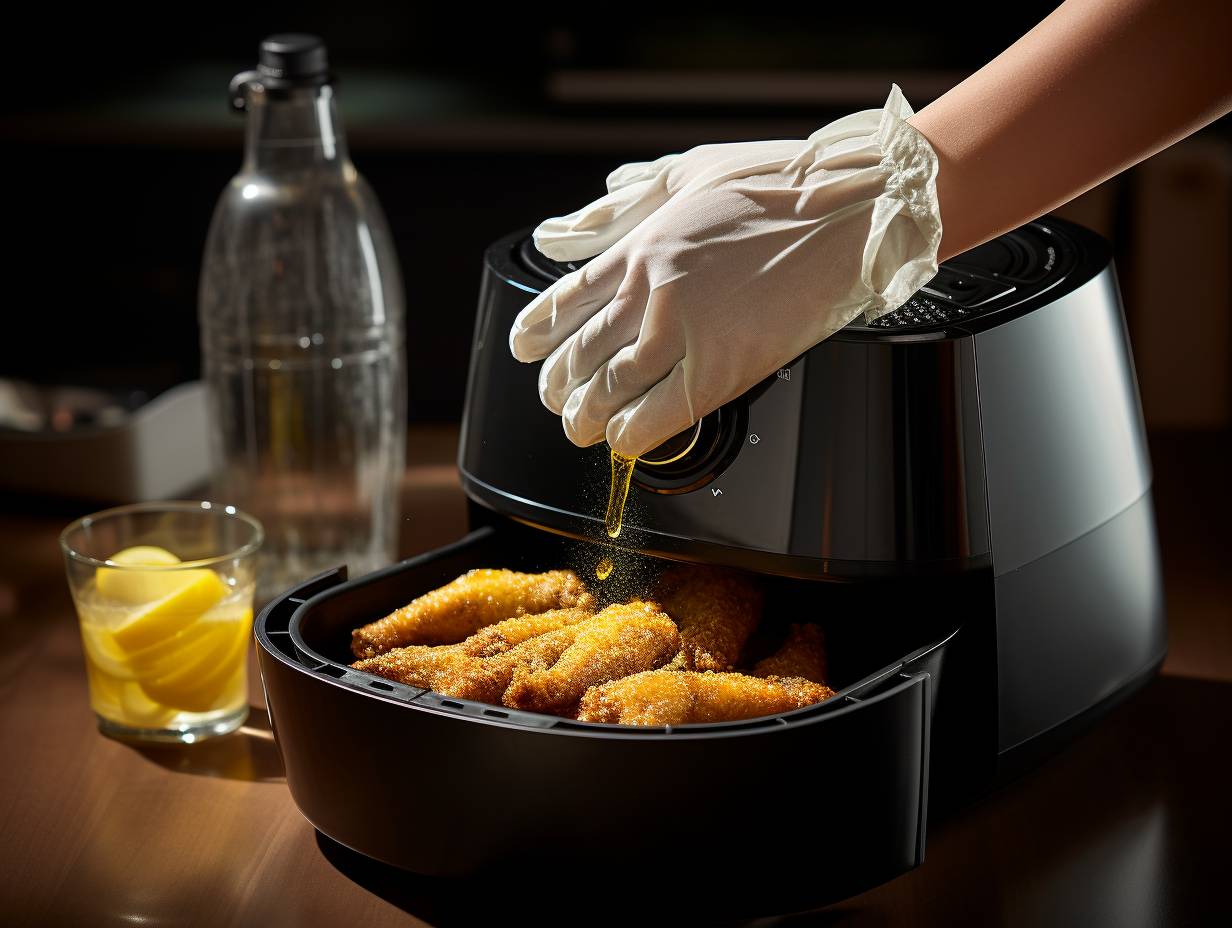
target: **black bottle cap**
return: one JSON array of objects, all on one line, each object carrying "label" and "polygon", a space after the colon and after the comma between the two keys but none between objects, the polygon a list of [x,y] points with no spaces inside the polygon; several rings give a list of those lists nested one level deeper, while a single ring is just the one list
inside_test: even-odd
[{"label": "black bottle cap", "polygon": [[285,82],[283,86],[291,85],[306,86],[328,82],[329,78],[327,49],[323,41],[317,36],[299,33],[285,33],[271,36],[262,41],[259,48],[258,70],[262,77],[272,81]]},{"label": "black bottle cap", "polygon": [[329,71],[327,50],[323,40],[314,35],[298,33],[284,33],[270,36],[260,43],[257,70],[243,72],[232,79],[229,89],[232,110],[243,112],[246,108],[246,89],[251,85],[258,85],[266,91],[276,94],[293,88],[319,86],[336,82]]}]

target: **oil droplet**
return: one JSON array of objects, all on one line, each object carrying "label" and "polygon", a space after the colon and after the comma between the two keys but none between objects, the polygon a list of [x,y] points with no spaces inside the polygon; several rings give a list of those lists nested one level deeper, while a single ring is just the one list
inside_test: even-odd
[{"label": "oil droplet", "polygon": [[612,450],[611,455],[611,466],[612,470],[610,494],[605,520],[606,534],[613,539],[618,536],[622,527],[623,512],[629,491],[633,471],[638,459],[634,457],[627,457]]},{"label": "oil droplet", "polygon": [[597,564],[595,573],[598,580],[603,581],[609,577],[614,569],[614,565],[611,559],[605,556]]}]

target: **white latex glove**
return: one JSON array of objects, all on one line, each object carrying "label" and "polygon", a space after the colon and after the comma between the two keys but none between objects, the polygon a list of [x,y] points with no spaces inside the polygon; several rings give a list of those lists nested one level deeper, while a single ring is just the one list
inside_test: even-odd
[{"label": "white latex glove", "polygon": [[639,456],[742,393],[862,313],[868,321],[901,305],[936,273],[941,224],[935,189],[937,161],[929,143],[904,120],[913,113],[896,85],[882,110],[863,111],[833,122],[805,140],[708,145],[646,163],[624,165],[608,176],[608,194],[573,214],[543,222],[535,232],[535,244],[548,258],[563,261],[599,256],[542,292],[518,316],[510,334],[511,351],[522,362],[544,359],[538,384],[543,404],[562,417],[568,439],[583,447],[605,439],[620,454]]}]

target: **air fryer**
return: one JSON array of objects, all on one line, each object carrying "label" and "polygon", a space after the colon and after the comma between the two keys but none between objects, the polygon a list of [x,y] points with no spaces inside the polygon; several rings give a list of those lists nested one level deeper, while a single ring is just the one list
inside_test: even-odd
[{"label": "air fryer", "polygon": [[[495,243],[485,255],[458,462],[474,529],[457,543],[350,581],[341,570],[318,577],[269,604],[257,620],[258,652],[272,724],[296,803],[326,836],[382,862],[423,874],[509,880],[568,879],[584,859],[587,872],[670,874],[674,885],[720,887],[727,911],[786,911],[823,904],[884,882],[924,861],[928,803],[959,801],[1025,769],[1150,678],[1164,658],[1165,630],[1147,455],[1130,349],[1107,243],[1078,226],[1047,218],[956,257],[905,306],[869,325],[851,324],[639,462],[624,530],[614,542],[603,533],[607,448],[576,449],[538,400],[535,368],[510,357],[506,333],[530,296],[573,268],[543,259],[521,231]],[[790,622],[815,621],[825,629],[836,697],[792,713],[737,722],[649,729],[588,723],[449,698],[350,669],[349,632],[475,566],[588,571],[605,551],[633,571],[668,560],[710,563],[756,574],[765,588],[768,635]]]}]

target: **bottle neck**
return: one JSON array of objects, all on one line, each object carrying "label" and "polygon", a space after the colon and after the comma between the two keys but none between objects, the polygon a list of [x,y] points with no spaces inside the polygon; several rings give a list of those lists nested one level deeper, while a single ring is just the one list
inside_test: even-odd
[{"label": "bottle neck", "polygon": [[270,173],[309,170],[344,171],[350,167],[344,135],[338,118],[333,89],[328,84],[315,87],[297,88],[274,96],[258,87],[247,90],[247,118],[244,169],[245,173]]}]

